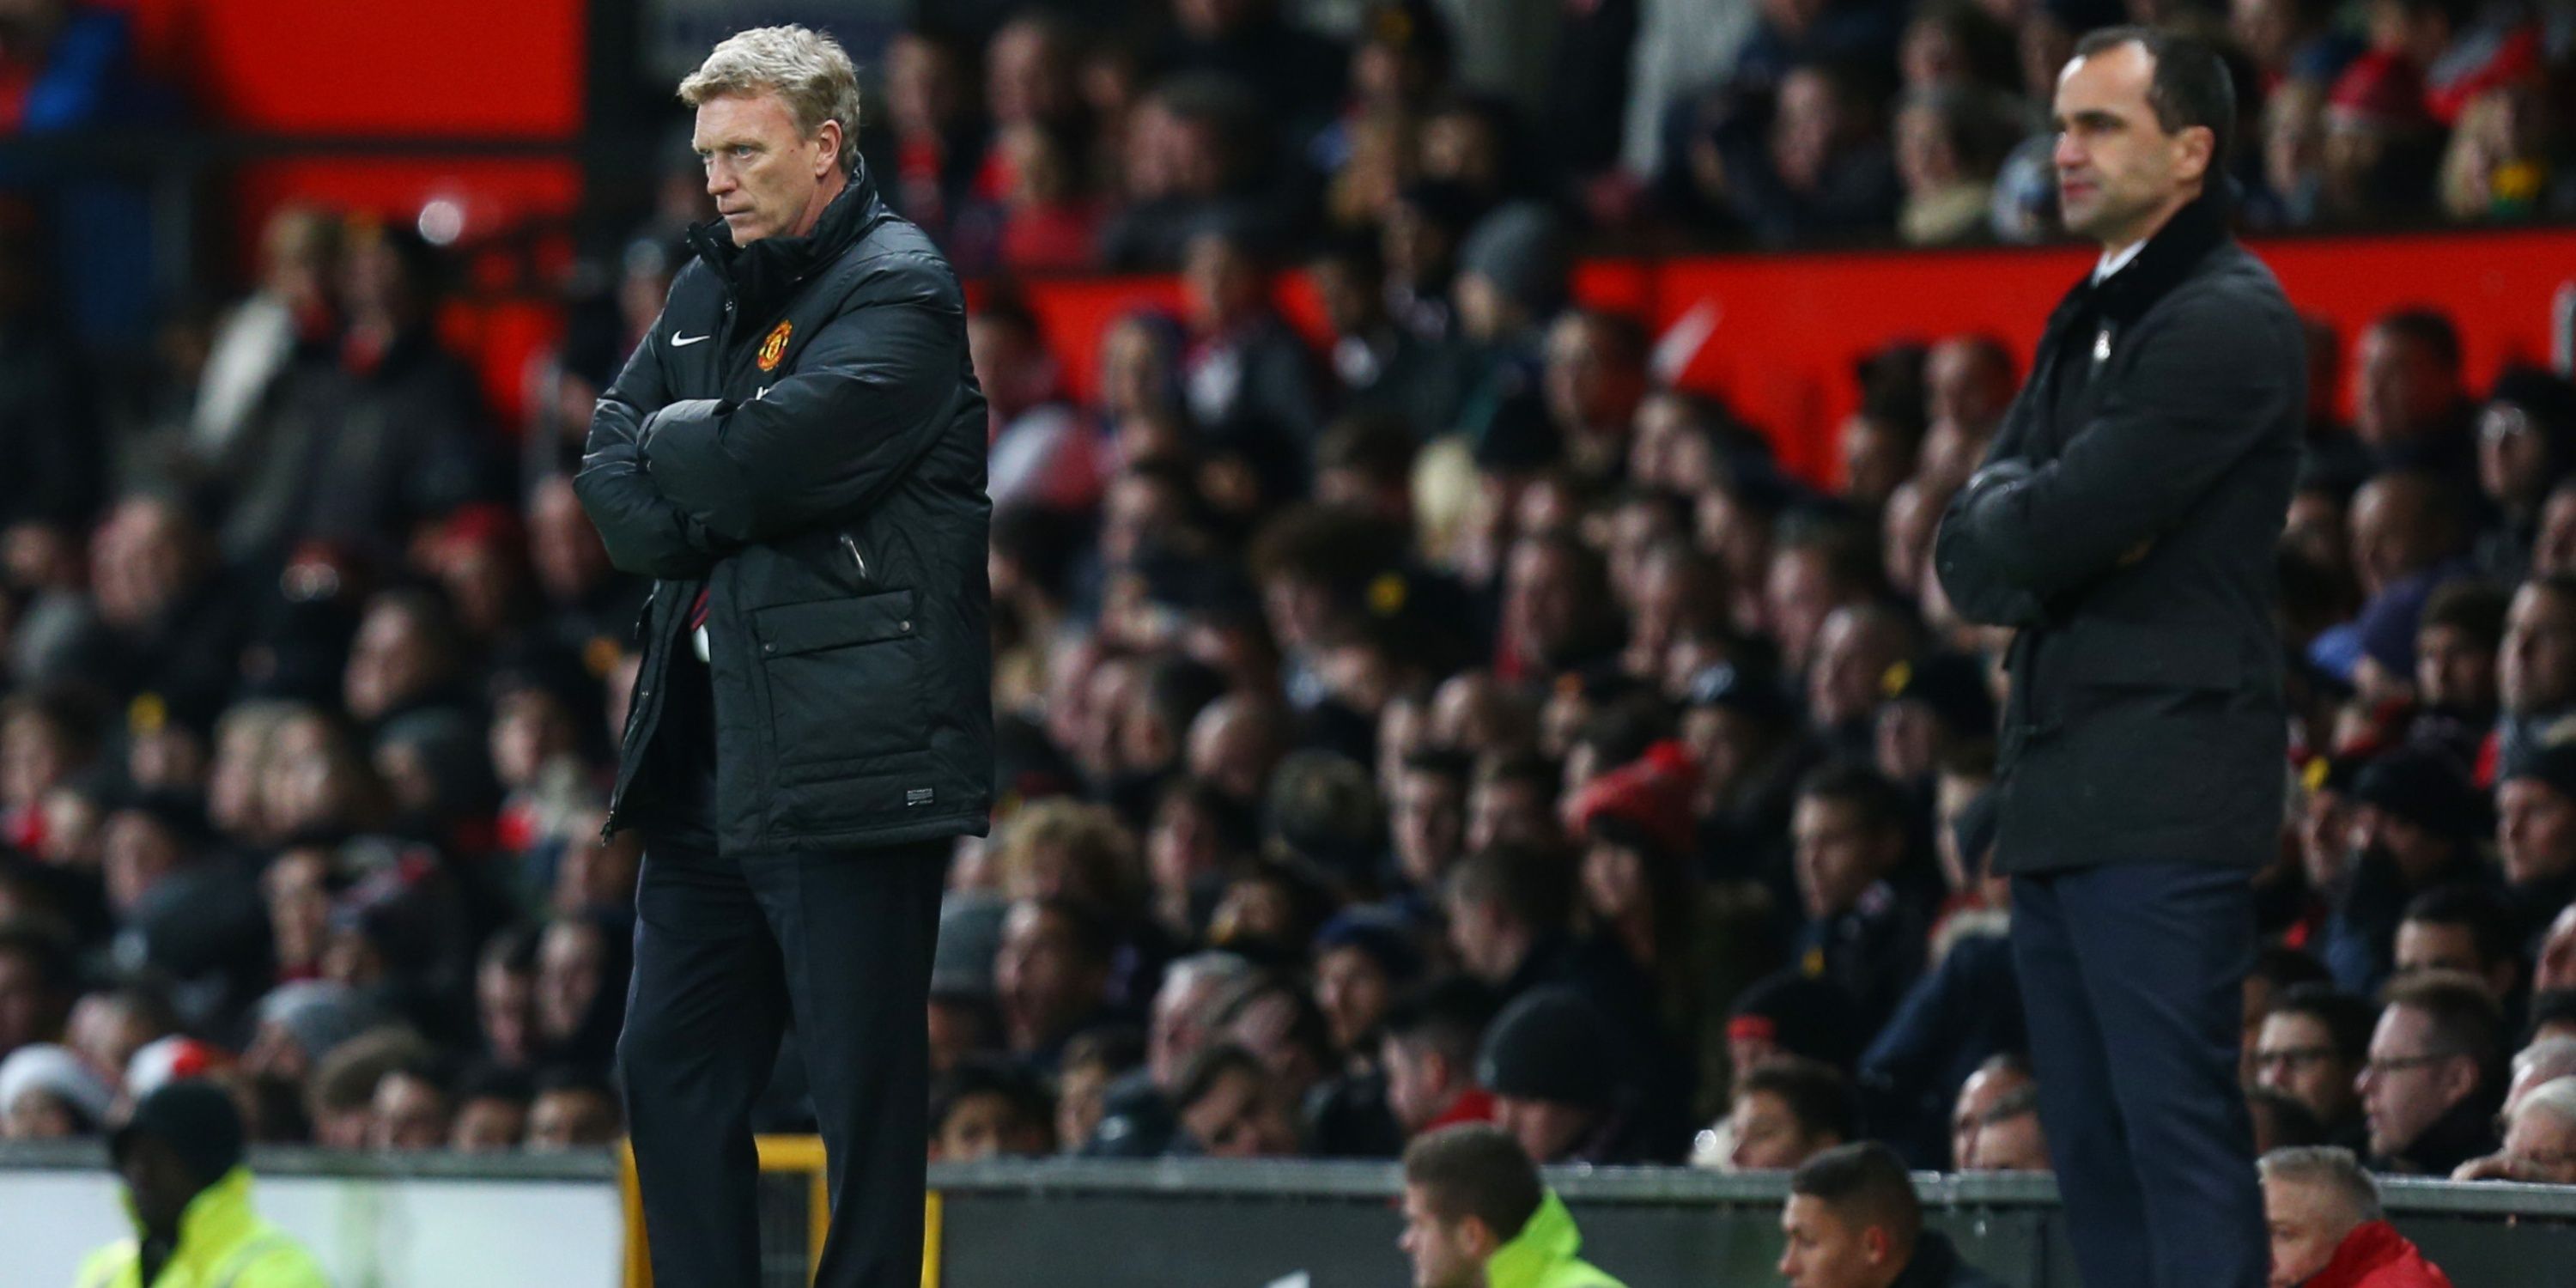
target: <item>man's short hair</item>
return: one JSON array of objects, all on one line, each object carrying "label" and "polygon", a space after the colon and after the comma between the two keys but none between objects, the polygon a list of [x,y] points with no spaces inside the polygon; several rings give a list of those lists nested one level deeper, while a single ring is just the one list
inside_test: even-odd
[{"label": "man's short hair", "polygon": [[1472,978],[1454,975],[1432,980],[1393,1002],[1382,1024],[1386,1037],[1407,1047],[1418,1046],[1437,1052],[1462,1071],[1471,1068],[1485,1032],[1498,1010],[1492,991]]},{"label": "man's short hair", "polygon": [[2512,913],[2499,896],[2487,889],[2464,883],[2456,883],[2426,890],[2408,903],[2401,920],[2429,925],[2466,927],[2471,932],[2481,971],[2519,958],[2522,937]]},{"label": "man's short hair", "polygon": [[998,1059],[969,1057],[933,1081],[929,1123],[934,1133],[942,1129],[949,1116],[962,1104],[973,1097],[988,1095],[1003,1098],[1018,1121],[1050,1135],[1054,1115],[1045,1087],[1032,1072]]},{"label": "man's short hair", "polygon": [[2551,1114],[2570,1124],[2576,1124],[2576,1076],[2565,1076],[2546,1082],[2526,1093],[2516,1106],[2512,1117],[2515,1122],[2535,1110]]},{"label": "man's short hair", "polygon": [[1471,905],[1493,903],[1519,924],[1543,931],[1560,927],[1565,923],[1572,894],[1570,866],[1560,857],[1536,846],[1501,844],[1467,854],[1453,868],[1446,883],[1449,898]]},{"label": "man's short hair", "polygon": [[1487,1123],[1453,1125],[1418,1137],[1405,1150],[1402,1161],[1405,1184],[1419,1188],[1431,1210],[1450,1222],[1472,1216],[1482,1221],[1499,1241],[1515,1238],[1541,1206],[1546,1194],[1535,1165],[1513,1136]]},{"label": "man's short hair", "polygon": [[1792,1055],[1776,1057],[1754,1067],[1738,1080],[1734,1090],[1738,1097],[1756,1092],[1771,1094],[1781,1101],[1809,1139],[1827,1137],[1846,1142],[1857,1136],[1858,1102],[1850,1082],[1835,1068],[1817,1060]]},{"label": "man's short hair", "polygon": [[2490,582],[2473,578],[2450,581],[2435,591],[2426,602],[2417,630],[2445,627],[2458,630],[2474,644],[2490,653],[2501,646],[2510,597],[2509,592]]},{"label": "man's short hair", "polygon": [[1991,1106],[1980,1120],[1980,1125],[1989,1126],[2003,1124],[2025,1116],[2037,1115],[2040,1111],[2039,1088],[2034,1084],[2026,1084],[2009,1090]]},{"label": "man's short hair", "polygon": [[1921,1206],[1903,1161],[1890,1147],[1875,1141],[1861,1141],[1823,1150],[1793,1171],[1788,1192],[1817,1199],[1857,1228],[1878,1227],[1886,1232],[1895,1252],[1908,1258],[1922,1230]]},{"label": "man's short hair", "polygon": [[2433,307],[2415,306],[2397,310],[2382,316],[2372,326],[2390,336],[2421,345],[2444,368],[2455,372],[2463,365],[2462,344],[2455,325],[2447,314]]},{"label": "man's short hair", "polygon": [[693,109],[716,97],[774,92],[787,108],[804,137],[816,136],[826,120],[840,125],[840,163],[845,175],[857,171],[861,104],[856,72],[848,55],[833,37],[796,24],[743,30],[716,45],[704,62],[678,85],[678,97]]},{"label": "man's short hair", "polygon": [[2365,999],[2338,990],[2329,983],[2296,984],[2280,994],[2271,1007],[2269,1016],[2290,1015],[2313,1019],[2327,1029],[2330,1041],[2340,1059],[2354,1065],[2367,1058],[2367,1049],[2378,1014]]},{"label": "man's short hair", "polygon": [[1240,1045],[1220,1042],[1203,1049],[1188,1062],[1178,1082],[1172,1101],[1173,1108],[1184,1110],[1198,1103],[1216,1090],[1223,1078],[1232,1073],[1245,1073],[1267,1084],[1269,1069],[1257,1055]]},{"label": "man's short hair", "polygon": [[2428,971],[2394,982],[2384,994],[2389,1007],[2404,1006],[2423,1012],[2430,1022],[2429,1040],[2435,1053],[2468,1056],[2484,1073],[2491,1073],[2499,1064],[2503,1016],[2496,1000],[2475,977],[2459,971]]},{"label": "man's short hair", "polygon": [[2350,1149],[2332,1146],[2307,1146],[2278,1149],[2262,1156],[2257,1165],[2262,1179],[2314,1185],[2330,1190],[2342,1200],[2356,1225],[2382,1219],[2383,1214],[2378,1186]]},{"label": "man's short hair", "polygon": [[2215,185],[2227,171],[2238,114],[2236,89],[2225,61],[2205,43],[2179,33],[2128,24],[2092,31],[2079,41],[2072,57],[2082,60],[2126,44],[2139,45],[2154,62],[2147,100],[2161,128],[2169,135],[2194,127],[2208,128],[2213,133],[2213,149],[2203,184]]}]

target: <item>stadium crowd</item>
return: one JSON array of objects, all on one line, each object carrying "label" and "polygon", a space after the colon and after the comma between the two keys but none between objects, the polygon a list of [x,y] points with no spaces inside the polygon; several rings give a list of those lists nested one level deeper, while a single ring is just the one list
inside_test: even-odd
[{"label": "stadium crowd", "polygon": [[[987,281],[969,331],[991,412],[1000,808],[956,857],[933,986],[934,1156],[1395,1157],[1434,1128],[1491,1120],[1537,1160],[1786,1170],[1863,1140],[1917,1169],[2046,1169],[2008,948],[2009,889],[1984,875],[1999,640],[1955,617],[1924,565],[1933,522],[1977,461],[2018,385],[2013,354],[1971,334],[1871,354],[1830,486],[1790,476],[1721,400],[1658,382],[1641,322],[1568,304],[1571,239],[1651,212],[1759,239],[2046,218],[2026,201],[1953,198],[2028,151],[1941,138],[1954,117],[1991,109],[2020,135],[2074,32],[2111,17],[2068,5],[1765,4],[1688,94],[1630,82],[1635,5],[1571,8],[1543,129],[1449,84],[1447,28],[1430,5],[1374,4],[1347,48],[1289,26],[1257,0],[1182,0],[1161,44],[1110,39],[1046,12],[897,39],[871,171],[894,200],[982,269],[1179,266],[1187,307],[1121,318],[1083,402],[1006,280]],[[513,442],[433,325],[450,265],[409,230],[296,207],[269,226],[256,289],[172,344],[147,388],[96,389],[63,338],[40,225],[0,218],[0,529],[0,1126],[10,1138],[94,1134],[119,1102],[193,1075],[231,1088],[254,1140],[382,1149],[552,1149],[610,1142],[639,841],[600,832],[645,587],[613,572],[569,485],[592,399],[657,308],[697,198],[679,182],[541,371]],[[2576,1182],[2576,391],[2530,368],[2472,389],[2449,321],[2408,309],[2349,339],[2317,329],[2306,465],[2278,558],[2294,708],[2293,806],[2260,889],[2267,951],[2245,994],[2245,1081],[2265,1150],[2343,1144],[2380,1172]],[[2234,14],[2265,125],[2243,206],[2258,221],[2430,209],[2415,145],[2487,111],[2531,127],[2565,65],[2566,13],[2381,2],[2360,41],[2324,9],[2254,2]],[[2544,156],[2480,151],[2480,182],[2563,211]],[[1316,347],[1271,307],[1274,272],[1309,271],[1333,334]],[[1660,121],[1654,181],[1619,183],[1620,119]],[[2322,98],[2323,144],[2269,126],[2302,93]],[[761,1125],[800,1123],[792,1053]],[[1892,145],[1876,78],[1903,73]]]}]

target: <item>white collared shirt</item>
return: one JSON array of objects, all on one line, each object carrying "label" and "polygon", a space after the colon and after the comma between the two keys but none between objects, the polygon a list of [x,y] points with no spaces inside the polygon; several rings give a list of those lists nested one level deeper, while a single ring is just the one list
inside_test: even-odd
[{"label": "white collared shirt", "polygon": [[2098,262],[2092,281],[2097,285],[2124,267],[2137,256],[2146,243],[2143,239],[2117,252],[2105,251]]}]

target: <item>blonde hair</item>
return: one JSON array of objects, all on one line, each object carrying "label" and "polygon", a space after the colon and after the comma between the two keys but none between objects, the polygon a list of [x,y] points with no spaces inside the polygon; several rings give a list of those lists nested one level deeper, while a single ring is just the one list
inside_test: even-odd
[{"label": "blonde hair", "polygon": [[797,24],[743,30],[719,43],[697,70],[681,81],[676,92],[683,103],[693,109],[712,99],[728,95],[777,94],[807,138],[816,135],[827,120],[840,126],[840,162],[845,173],[855,173],[858,161],[857,137],[861,120],[861,102],[854,65],[837,40]]}]

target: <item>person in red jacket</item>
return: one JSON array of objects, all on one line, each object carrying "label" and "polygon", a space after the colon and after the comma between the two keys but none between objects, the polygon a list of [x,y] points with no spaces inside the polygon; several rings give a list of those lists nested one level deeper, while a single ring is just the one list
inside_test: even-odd
[{"label": "person in red jacket", "polygon": [[2350,1150],[2334,1147],[2304,1147],[2273,1150],[2258,1161],[2273,1260],[2268,1288],[2452,1288],[2448,1276],[2384,1219],[2377,1185]]}]

